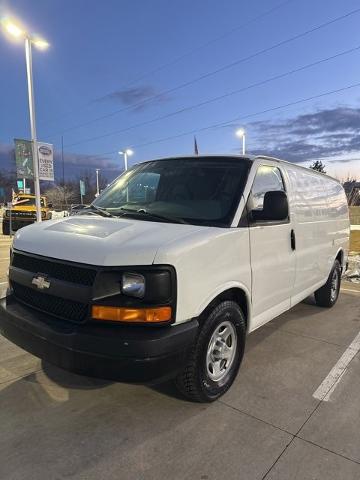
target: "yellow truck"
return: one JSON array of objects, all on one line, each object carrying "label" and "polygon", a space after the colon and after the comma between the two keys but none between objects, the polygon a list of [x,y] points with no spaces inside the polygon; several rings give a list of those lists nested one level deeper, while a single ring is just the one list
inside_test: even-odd
[{"label": "yellow truck", "polygon": [[[27,194],[18,194],[14,196],[12,203],[12,207],[7,207],[4,212],[2,227],[2,231],[4,235],[10,235],[10,225],[12,231],[15,231],[22,227],[30,224],[36,222],[36,212],[35,195]],[[45,220],[51,219],[52,215],[50,209],[52,205],[48,203],[46,197],[42,196],[41,199],[41,211],[42,219]]]}]

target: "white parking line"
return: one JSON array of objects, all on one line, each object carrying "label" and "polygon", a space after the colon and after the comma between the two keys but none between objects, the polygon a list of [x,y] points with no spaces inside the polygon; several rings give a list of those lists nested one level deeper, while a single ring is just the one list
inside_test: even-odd
[{"label": "white parking line", "polygon": [[360,331],[341,357],[315,392],[314,391],[313,397],[319,400],[324,401],[329,401],[330,397],[339,383],[344,374],[346,373],[348,366],[357,353],[360,351]]}]

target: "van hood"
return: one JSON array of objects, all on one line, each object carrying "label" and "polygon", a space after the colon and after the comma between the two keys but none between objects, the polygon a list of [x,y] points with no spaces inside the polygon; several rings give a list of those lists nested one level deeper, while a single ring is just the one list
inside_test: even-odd
[{"label": "van hood", "polygon": [[15,249],[48,257],[81,263],[102,266],[149,265],[153,263],[158,249],[167,243],[186,237],[198,231],[208,228],[199,226],[146,221],[124,218],[104,218],[93,215],[81,215],[59,220],[47,221],[25,227],[16,232],[13,245]]}]

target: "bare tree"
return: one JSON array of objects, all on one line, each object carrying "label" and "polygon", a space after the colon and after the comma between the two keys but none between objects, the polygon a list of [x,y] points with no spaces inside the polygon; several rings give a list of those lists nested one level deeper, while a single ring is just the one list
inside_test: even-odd
[{"label": "bare tree", "polygon": [[309,168],[319,172],[322,173],[326,174],[325,165],[321,160],[315,160],[309,167]]},{"label": "bare tree", "polygon": [[16,173],[12,171],[1,170],[0,173],[0,186],[3,190],[3,194],[1,198],[0,199],[0,203],[2,203],[7,201],[11,201],[12,197],[12,189],[16,190]]},{"label": "bare tree", "polygon": [[64,186],[55,185],[51,188],[50,188],[45,191],[45,195],[50,203],[52,203],[54,208],[62,210],[69,208],[70,204],[76,202],[78,198],[78,196],[74,189],[72,185],[65,184]]}]

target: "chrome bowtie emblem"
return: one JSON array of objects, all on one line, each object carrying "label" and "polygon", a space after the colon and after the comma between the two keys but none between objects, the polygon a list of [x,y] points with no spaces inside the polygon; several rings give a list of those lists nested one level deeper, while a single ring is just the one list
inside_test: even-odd
[{"label": "chrome bowtie emblem", "polygon": [[38,289],[47,289],[50,287],[50,283],[51,282],[47,281],[46,277],[44,277],[40,275],[35,275],[32,280],[32,284],[36,285]]}]

